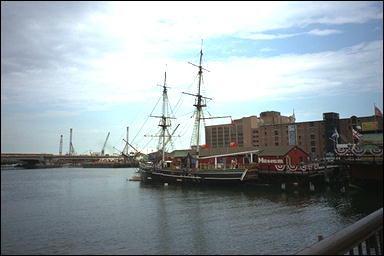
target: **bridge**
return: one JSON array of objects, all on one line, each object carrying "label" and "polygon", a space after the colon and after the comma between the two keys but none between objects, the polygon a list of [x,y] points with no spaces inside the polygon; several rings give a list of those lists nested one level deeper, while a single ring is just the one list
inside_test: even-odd
[{"label": "bridge", "polygon": [[52,167],[59,166],[65,163],[78,164],[83,162],[96,161],[101,159],[108,160],[112,160],[121,159],[123,156],[97,155],[66,155],[44,154],[22,154],[19,153],[15,154],[1,154],[1,164],[15,164],[17,163],[21,165],[25,168],[33,168],[38,165],[42,165],[39,167]]}]

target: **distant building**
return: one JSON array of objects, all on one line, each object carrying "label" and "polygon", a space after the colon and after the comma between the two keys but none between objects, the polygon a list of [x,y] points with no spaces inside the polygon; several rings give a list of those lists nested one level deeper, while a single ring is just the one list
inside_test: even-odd
[{"label": "distant building", "polygon": [[291,116],[281,116],[280,112],[272,111],[268,111],[260,113],[260,117],[255,116],[245,117],[238,119],[233,120],[232,124],[227,124],[208,126],[205,127],[205,131],[206,145],[207,145],[213,148],[228,147],[232,142],[236,143],[239,147],[247,147],[254,146],[253,142],[252,137],[253,130],[266,125],[284,124],[293,123],[295,122],[295,118],[294,114]]},{"label": "distant building", "polygon": [[260,117],[254,116],[246,117],[235,120],[230,124],[205,126],[206,144],[209,148],[226,148],[232,145],[240,147],[263,147],[298,146],[313,158],[323,158],[327,152],[334,152],[334,142],[331,138],[336,129],[339,135],[338,143],[351,143],[355,142],[352,133],[352,128],[358,130],[362,133],[382,133],[383,129],[383,118],[378,116],[354,117],[340,119],[338,113],[331,112],[327,113],[323,113],[323,120],[303,122],[296,123],[294,114],[291,116],[281,116],[279,112],[273,111],[261,112]]}]

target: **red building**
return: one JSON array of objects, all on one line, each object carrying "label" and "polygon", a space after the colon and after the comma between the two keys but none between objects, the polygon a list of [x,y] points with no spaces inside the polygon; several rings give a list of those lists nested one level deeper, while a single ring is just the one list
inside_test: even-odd
[{"label": "red building", "polygon": [[259,164],[261,170],[269,170],[278,171],[284,169],[285,166],[299,166],[300,164],[308,162],[310,158],[310,155],[297,146],[281,146],[277,147],[266,147],[260,148],[261,152],[257,154],[257,161]]},{"label": "red building", "polygon": [[[290,170],[296,170],[304,163],[308,163],[310,160],[310,155],[297,146],[289,146],[254,147],[217,148],[206,148],[200,150],[199,165],[201,169],[209,169],[242,168],[251,163],[259,163],[260,169],[265,170],[281,171],[285,169]],[[195,161],[195,156],[193,155],[191,150],[181,150],[172,152],[173,161],[183,162],[185,165],[188,161],[193,165]]]}]

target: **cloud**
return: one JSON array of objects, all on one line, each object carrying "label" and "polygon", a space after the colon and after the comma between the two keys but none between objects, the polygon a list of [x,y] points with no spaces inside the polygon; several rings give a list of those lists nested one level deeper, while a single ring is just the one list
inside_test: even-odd
[{"label": "cloud", "polygon": [[335,34],[339,34],[343,32],[342,31],[333,29],[326,29],[322,30],[318,29],[314,29],[307,32],[294,33],[284,34],[279,34],[261,33],[251,34],[243,33],[239,35],[240,37],[249,39],[258,40],[272,40],[289,38],[303,35],[307,35],[324,36]]},{"label": "cloud", "polygon": [[[6,94],[5,103],[30,104],[50,104],[54,102],[58,105],[93,109],[118,103],[141,100],[150,97],[155,97],[152,87],[162,81],[162,73],[166,63],[170,68],[170,81],[181,87],[186,85],[195,77],[188,74],[191,70],[186,67],[186,60],[176,60],[173,56],[183,53],[198,52],[201,38],[208,38],[223,35],[247,35],[254,39],[280,39],[298,36],[304,33],[321,36],[338,33],[341,31],[331,29],[321,30],[317,29],[307,32],[280,34],[269,34],[264,31],[305,25],[316,23],[333,24],[365,22],[369,20],[381,18],[382,10],[370,2],[345,3],[249,2],[201,2],[197,3],[193,2],[120,2],[89,4],[85,2],[62,3],[58,2],[42,3],[4,2],[2,6],[2,30],[1,53],[2,93]],[[211,18],[211,13],[215,13],[215,19]]]},{"label": "cloud", "polygon": [[[382,65],[380,56],[383,52],[382,41],[368,42],[341,49],[337,51],[329,51],[302,55],[296,54],[276,56],[265,58],[251,58],[243,57],[233,58],[225,62],[209,62],[209,67],[213,72],[206,74],[205,79],[208,93],[220,102],[254,100],[261,99],[268,96],[273,97],[281,96],[290,98],[305,95],[309,96],[323,94],[321,95],[345,94],[358,93],[362,90],[380,91],[382,86],[382,79],[380,75]],[[367,81],[363,86],[360,81]]]},{"label": "cloud", "polygon": [[334,34],[339,34],[343,32],[339,30],[330,29],[318,30],[320,29],[315,29],[313,30],[312,30],[308,32],[307,33],[307,34],[320,36],[324,36]]},{"label": "cloud", "polygon": [[270,40],[281,39],[293,37],[300,35],[304,34],[303,33],[299,33],[285,34],[274,34],[256,33],[258,34],[253,34],[246,37],[247,38],[257,40]]},{"label": "cloud", "polygon": [[274,51],[274,49],[267,47],[260,49],[261,52],[269,52]]}]

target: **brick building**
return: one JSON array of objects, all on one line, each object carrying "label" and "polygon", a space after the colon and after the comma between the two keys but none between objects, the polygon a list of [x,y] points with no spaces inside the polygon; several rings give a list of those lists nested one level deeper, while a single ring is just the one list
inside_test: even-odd
[{"label": "brick building", "polygon": [[283,124],[294,123],[295,119],[294,114],[288,117],[286,116],[281,116],[280,112],[272,111],[268,111],[260,113],[260,117],[255,116],[245,117],[240,119],[236,119],[230,124],[225,124],[209,126],[205,126],[205,132],[206,144],[213,148],[227,147],[231,142],[235,142],[241,147],[247,147],[254,146],[253,142],[252,137],[253,130],[265,125]]},{"label": "brick building", "polygon": [[254,116],[246,117],[235,120],[232,124],[214,125],[205,127],[205,131],[206,145],[212,148],[221,148],[230,147],[230,142],[236,142],[239,147],[275,147],[293,145],[297,145],[313,158],[323,158],[327,152],[333,152],[333,142],[329,139],[336,128],[340,136],[339,143],[353,143],[352,128],[359,130],[364,134],[364,127],[373,126],[374,128],[372,132],[382,132],[383,128],[383,121],[382,117],[374,116],[359,117],[353,116],[349,118],[340,119],[337,112],[323,113],[323,120],[303,122],[296,123],[294,114],[291,116],[281,116],[279,112],[274,111],[260,112],[260,117]]}]

